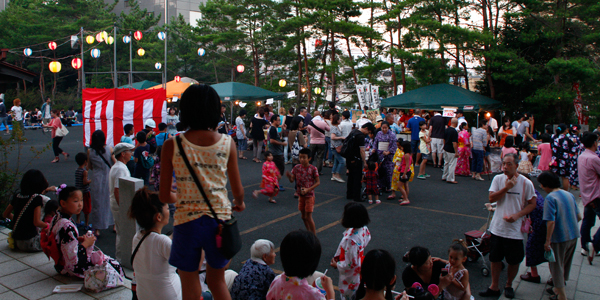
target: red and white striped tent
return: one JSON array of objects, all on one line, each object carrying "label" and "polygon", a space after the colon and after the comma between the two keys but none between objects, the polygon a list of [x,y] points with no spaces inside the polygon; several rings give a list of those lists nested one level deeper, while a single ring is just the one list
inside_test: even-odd
[{"label": "red and white striped tent", "polygon": [[[167,112],[166,91],[163,89],[145,90],[113,89],[101,89],[89,88],[83,90],[83,112],[84,134],[84,144],[87,148],[91,141],[91,136],[94,131],[101,130],[106,133],[106,141],[107,145],[112,147],[120,142],[121,138],[124,134],[123,127],[127,124],[134,124],[134,132],[142,131],[145,121],[149,119],[153,119],[157,125],[162,122],[166,121]],[[158,128],[154,129],[158,132]]]}]

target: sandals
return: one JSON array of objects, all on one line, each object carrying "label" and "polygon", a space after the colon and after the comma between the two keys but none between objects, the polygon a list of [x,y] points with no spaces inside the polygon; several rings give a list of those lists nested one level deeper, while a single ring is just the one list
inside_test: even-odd
[{"label": "sandals", "polygon": [[50,162],[52,163],[58,163],[59,161],[59,159],[55,159]]},{"label": "sandals", "polygon": [[277,203],[276,200],[269,200],[269,204],[270,203],[276,204]]},{"label": "sandals", "polygon": [[410,201],[408,200],[403,200],[399,202],[399,205],[404,206],[410,204]]},{"label": "sandals", "polygon": [[258,191],[253,191],[252,193],[252,197],[255,199],[259,198],[258,197]]},{"label": "sandals", "polygon": [[247,160],[247,157],[243,156],[244,157],[239,157],[239,159]]},{"label": "sandals", "polygon": [[391,195],[386,198],[388,200],[394,200],[395,198],[395,196]]}]

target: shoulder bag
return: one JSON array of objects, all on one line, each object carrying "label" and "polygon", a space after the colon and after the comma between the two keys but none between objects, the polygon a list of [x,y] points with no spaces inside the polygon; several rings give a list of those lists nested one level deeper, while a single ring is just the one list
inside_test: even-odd
[{"label": "shoulder bag", "polygon": [[[12,230],[8,235],[7,241],[9,245],[9,248],[14,250],[15,248],[15,241],[13,237],[13,233],[17,230],[17,226],[24,213],[33,200],[39,194],[35,194],[30,197],[30,198],[21,211],[14,224]],[[39,236],[39,235],[31,239],[33,239],[38,238],[39,241]]]},{"label": "shoulder bag", "polygon": [[65,126],[61,123],[61,125],[60,127],[56,129],[55,136],[60,137],[65,137],[69,132]]},{"label": "shoulder bag", "polygon": [[311,126],[321,133],[324,134],[325,134],[325,131],[319,127],[311,121],[309,124],[309,126]]},{"label": "shoulder bag", "polygon": [[98,150],[94,149],[95,150],[97,155],[101,158],[108,167],[110,169],[111,169],[111,165],[109,163],[105,158]]},{"label": "shoulder bag", "polygon": [[230,220],[224,221],[219,219],[202,187],[200,182],[185,153],[181,141],[181,137],[177,136],[176,140],[178,145],[180,154],[186,165],[190,174],[197,186],[209,208],[215,220],[219,223],[216,235],[216,244],[219,251],[226,259],[230,259],[233,257],[240,251],[242,244],[237,222],[236,218],[232,215]]},{"label": "shoulder bag", "polygon": [[[526,233],[528,234],[532,232],[532,223],[531,219],[529,215],[526,215],[522,221],[521,227],[521,231],[522,233]],[[525,199],[525,186],[526,182],[527,181],[523,182],[523,187],[522,196],[524,201],[527,201],[527,199]],[[525,178],[523,179],[527,180],[529,179]]]},{"label": "shoulder bag", "polygon": [[[153,231],[148,231],[142,238],[138,244],[133,252],[130,261],[130,263],[133,270],[133,265],[134,259],[142,243],[152,232]],[[131,285],[132,295],[132,300],[136,300],[138,299],[137,294],[137,285],[135,281],[132,281]],[[135,277],[135,270],[134,272],[134,279]]]}]

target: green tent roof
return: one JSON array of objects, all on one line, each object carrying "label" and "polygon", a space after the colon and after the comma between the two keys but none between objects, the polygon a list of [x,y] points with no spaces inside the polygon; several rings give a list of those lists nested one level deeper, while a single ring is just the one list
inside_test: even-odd
[{"label": "green tent roof", "polygon": [[255,86],[237,82],[228,82],[224,83],[215,84],[211,85],[217,92],[222,100],[226,101],[243,100],[264,100],[270,98],[279,99],[283,98],[284,94],[274,92]]},{"label": "green tent roof", "polygon": [[468,90],[461,87],[448,84],[436,84],[417,89],[382,100],[381,107],[387,107],[407,109],[433,109],[440,110],[442,106],[457,107],[466,110],[465,107],[473,106],[473,110],[478,111],[481,109],[491,109],[500,107],[501,103],[488,97]]},{"label": "green tent roof", "polygon": [[[162,84],[146,80],[142,80],[144,81],[136,82],[131,84],[131,88],[135,89],[142,90],[155,86]],[[118,88],[129,88],[129,84],[121,86]]]}]

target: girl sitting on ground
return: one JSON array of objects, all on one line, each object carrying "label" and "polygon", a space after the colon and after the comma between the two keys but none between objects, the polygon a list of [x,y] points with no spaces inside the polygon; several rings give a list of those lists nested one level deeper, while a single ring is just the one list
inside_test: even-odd
[{"label": "girl sitting on ground", "polygon": [[458,240],[448,249],[449,258],[446,265],[447,272],[452,278],[450,285],[443,290],[444,296],[444,300],[468,300],[471,298],[471,294],[469,280],[469,272],[463,265],[467,259],[468,250],[464,240]]},{"label": "girl sitting on ground", "polygon": [[58,248],[59,256],[58,262],[55,259],[55,268],[60,274],[83,278],[85,271],[95,266],[100,265],[106,262],[111,266],[119,273],[124,276],[123,270],[118,261],[104,254],[100,250],[94,251],[94,245],[97,238],[92,234],[87,234],[80,237],[77,227],[71,220],[72,216],[81,213],[83,206],[83,196],[82,191],[72,186],[67,186],[59,191],[59,211],[50,224],[49,233],[50,238],[54,237]]},{"label": "girl sitting on ground", "polygon": [[341,225],[346,228],[343,237],[335,254],[330,263],[333,268],[338,269],[340,275],[338,287],[344,299],[350,299],[359,286],[361,265],[364,258],[364,250],[368,244],[371,238],[370,232],[366,226],[370,221],[367,209],[362,204],[355,202],[345,204]]}]

